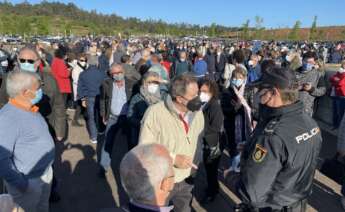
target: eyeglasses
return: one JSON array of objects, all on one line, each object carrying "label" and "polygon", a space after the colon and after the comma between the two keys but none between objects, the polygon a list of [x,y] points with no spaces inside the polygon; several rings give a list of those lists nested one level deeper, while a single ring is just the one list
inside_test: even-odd
[{"label": "eyeglasses", "polygon": [[19,62],[22,63],[26,63],[33,64],[38,60],[28,59],[21,59],[20,57]]},{"label": "eyeglasses", "polygon": [[81,62],[88,62],[86,60],[80,59],[82,60],[78,60]]}]

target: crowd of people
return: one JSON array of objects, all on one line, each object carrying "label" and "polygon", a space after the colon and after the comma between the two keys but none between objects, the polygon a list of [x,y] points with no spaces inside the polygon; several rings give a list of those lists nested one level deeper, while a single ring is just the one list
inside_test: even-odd
[{"label": "crowd of people", "polygon": [[[100,178],[105,178],[109,170],[118,139],[126,139],[128,150],[120,165],[121,182],[130,199],[129,205],[122,206],[130,211],[167,211],[186,212],[191,211],[195,177],[201,166],[205,166],[207,186],[202,204],[213,202],[219,193],[218,177],[220,160],[225,148],[229,153],[230,159],[223,175],[238,174],[234,181],[236,193],[243,203],[235,207],[237,211],[306,211],[307,199],[311,192],[312,183],[322,142],[320,129],[313,117],[316,111],[318,98],[328,94],[333,98],[334,128],[343,128],[345,124],[343,117],[345,107],[345,64],[344,49],[341,43],[330,46],[323,43],[244,42],[219,40],[150,39],[146,38],[127,40],[104,38],[93,39],[84,37],[71,43],[58,42],[49,44],[38,42],[6,50],[4,46],[0,46],[0,69],[1,77],[0,100],[0,176],[3,180],[8,194],[3,199],[14,202],[13,207],[29,212],[49,212],[49,202],[60,201],[54,174],[55,142],[68,142],[68,124],[77,127],[86,127],[91,145],[97,145],[102,152],[97,159]],[[324,63],[342,63],[336,74],[329,79],[331,90],[327,86]],[[345,155],[345,140],[342,134],[338,155],[341,161]],[[75,111],[72,121],[68,122],[67,111]],[[345,208],[345,198],[342,202]]]}]

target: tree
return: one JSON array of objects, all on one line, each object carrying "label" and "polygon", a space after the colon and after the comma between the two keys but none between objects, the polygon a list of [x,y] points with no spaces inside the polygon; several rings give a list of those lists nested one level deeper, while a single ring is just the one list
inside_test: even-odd
[{"label": "tree", "polygon": [[249,28],[250,20],[248,19],[242,26],[242,39],[244,40],[248,40],[249,38]]},{"label": "tree", "polygon": [[301,26],[301,22],[299,20],[297,21],[296,22],[288,36],[288,37],[290,40],[294,40],[295,41],[300,40],[299,33],[299,31]]},{"label": "tree", "polygon": [[317,18],[319,17],[315,16],[314,17],[313,22],[311,27],[310,30],[309,39],[312,40],[316,40],[317,38],[317,33],[318,35],[317,28]]},{"label": "tree", "polygon": [[263,32],[265,28],[262,26],[264,21],[262,17],[258,16],[255,16],[255,31],[254,38],[258,39],[262,39],[263,33]]}]

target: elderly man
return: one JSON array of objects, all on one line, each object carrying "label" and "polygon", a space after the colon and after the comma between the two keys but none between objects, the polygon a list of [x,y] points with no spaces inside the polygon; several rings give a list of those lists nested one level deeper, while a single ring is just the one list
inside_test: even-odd
[{"label": "elderly man", "polygon": [[[40,59],[39,54],[34,47],[28,46],[22,48],[19,52],[18,57],[18,67],[16,67],[16,70],[36,73],[41,77],[43,96],[41,101],[37,102],[37,106],[39,107],[39,111],[43,117],[47,120],[51,134],[59,140],[61,140],[65,137],[66,131],[66,118],[64,102],[62,94],[59,91],[56,81],[52,75],[48,66],[42,69],[40,69],[41,60]],[[4,80],[1,86],[0,91],[0,108],[4,106],[8,101],[8,96],[6,93],[6,76],[4,76]]]},{"label": "elderly man", "polygon": [[16,204],[17,204],[27,212],[49,212],[49,198],[53,173],[51,166],[54,160],[54,142],[52,137],[49,132],[48,126],[42,115],[38,111],[38,107],[34,105],[41,100],[42,96],[41,81],[37,74],[30,72],[22,72],[16,71],[11,73],[7,76],[6,89],[10,99],[8,103],[0,110],[0,177],[4,179],[8,191],[13,197]]},{"label": "elderly man", "polygon": [[136,212],[140,211],[153,212],[163,211],[166,212],[171,211],[173,207],[166,207],[167,199],[174,186],[174,173],[172,160],[167,150],[164,146],[157,144],[152,144],[148,145],[142,145],[134,148],[126,154],[121,163],[120,168],[120,174],[123,185],[130,199],[129,208],[130,212]]},{"label": "elderly man", "polygon": [[112,152],[114,140],[116,136],[120,130],[124,130],[126,136],[129,134],[129,129],[130,128],[126,127],[127,123],[127,115],[129,103],[130,99],[135,92],[135,87],[137,80],[128,78],[125,74],[122,65],[113,63],[108,74],[112,77],[107,79],[102,83],[100,99],[100,111],[104,124],[106,124],[105,139],[102,146],[101,158],[99,159],[100,165],[101,163],[100,177],[104,177],[105,172],[109,169],[110,165],[110,156]]},{"label": "elderly man", "polygon": [[189,75],[184,74],[175,78],[172,82],[169,94],[164,102],[158,103],[150,107],[147,111],[142,121],[139,144],[143,144],[156,143],[164,145],[168,150],[173,159],[175,174],[175,186],[169,198],[172,201],[177,212],[184,212],[191,211],[190,204],[192,200],[193,178],[193,174],[195,173],[196,165],[201,159],[201,149],[204,125],[204,119],[203,114],[200,110],[202,104],[198,93],[199,91],[197,82],[195,78]]}]

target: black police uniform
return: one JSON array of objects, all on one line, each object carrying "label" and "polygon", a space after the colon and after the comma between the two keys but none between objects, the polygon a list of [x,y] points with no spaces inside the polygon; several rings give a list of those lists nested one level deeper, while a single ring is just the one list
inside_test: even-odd
[{"label": "black police uniform", "polygon": [[322,139],[319,127],[313,119],[303,112],[303,102],[297,102],[297,103],[279,108],[269,108],[265,106],[262,118],[255,130],[242,155],[241,164],[241,179],[239,185],[238,190],[243,202],[261,211],[265,208],[270,209],[266,211],[305,211],[306,203],[306,199],[310,194],[317,162],[317,158],[321,149]]}]

